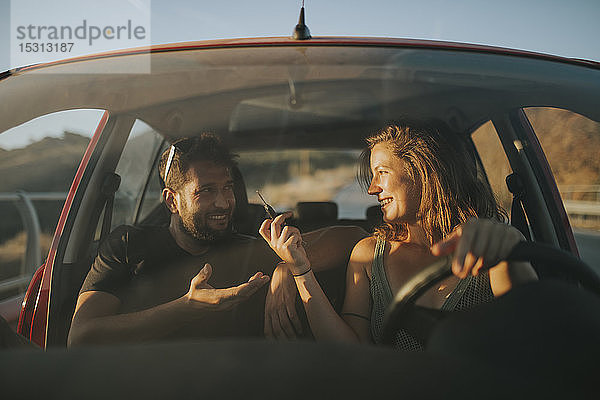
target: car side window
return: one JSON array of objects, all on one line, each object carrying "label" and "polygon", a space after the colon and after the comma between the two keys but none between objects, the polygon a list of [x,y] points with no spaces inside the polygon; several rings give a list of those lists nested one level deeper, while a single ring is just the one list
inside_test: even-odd
[{"label": "car side window", "polygon": [[160,190],[154,164],[159,150],[163,142],[163,137],[147,124],[140,120],[136,120],[122,154],[115,172],[121,176],[121,183],[116,193],[111,224],[112,228],[124,224],[135,224],[139,208],[141,218],[160,202]]},{"label": "car side window", "polygon": [[525,112],[540,142],[554,176],[572,227],[576,230],[591,230],[600,231],[600,158],[596,150],[600,147],[600,124],[579,114],[563,109],[544,107],[526,108]]},{"label": "car side window", "polygon": [[0,221],[0,302],[12,298],[22,297],[33,274],[46,257],[64,202],[82,157],[104,113],[104,110],[79,109],[52,113],[34,119],[0,133]]},{"label": "car side window", "polygon": [[506,177],[513,172],[494,126],[490,120],[482,125],[472,133],[472,139],[478,152],[480,158],[487,178],[499,204],[507,213],[510,216],[512,200],[512,195],[508,189],[506,183]]}]

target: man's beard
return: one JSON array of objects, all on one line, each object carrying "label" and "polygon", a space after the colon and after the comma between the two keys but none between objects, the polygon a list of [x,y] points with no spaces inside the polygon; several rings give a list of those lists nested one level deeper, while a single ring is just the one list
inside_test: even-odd
[{"label": "man's beard", "polygon": [[199,241],[206,242],[214,242],[223,240],[229,238],[233,231],[231,218],[229,218],[229,222],[226,228],[222,230],[216,230],[209,227],[205,222],[202,215],[186,215],[185,217],[180,215],[180,223],[184,232]]}]

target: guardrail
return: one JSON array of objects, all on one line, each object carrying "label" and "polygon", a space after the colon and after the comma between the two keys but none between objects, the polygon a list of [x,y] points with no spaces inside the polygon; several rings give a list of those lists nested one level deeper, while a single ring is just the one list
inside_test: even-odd
[{"label": "guardrail", "polygon": [[26,233],[26,244],[25,255],[22,262],[20,270],[20,275],[8,280],[0,282],[0,299],[7,292],[19,288],[24,292],[33,274],[41,264],[42,260],[40,246],[40,227],[38,215],[32,201],[58,201],[66,199],[67,193],[61,192],[40,192],[30,193],[23,191],[18,191],[13,193],[0,193],[0,201],[13,201],[21,217]]},{"label": "guardrail", "polygon": [[600,229],[600,185],[562,185],[559,188],[563,202],[572,226],[587,229]]},{"label": "guardrail", "polygon": [[566,210],[569,215],[596,216],[600,216],[600,202],[583,201],[565,200],[563,201]]},{"label": "guardrail", "polygon": [[561,185],[559,189],[561,196],[565,202],[570,200],[574,200],[575,194],[587,194],[585,200],[578,200],[581,201],[587,201],[592,203],[596,203],[600,204],[600,185]]}]

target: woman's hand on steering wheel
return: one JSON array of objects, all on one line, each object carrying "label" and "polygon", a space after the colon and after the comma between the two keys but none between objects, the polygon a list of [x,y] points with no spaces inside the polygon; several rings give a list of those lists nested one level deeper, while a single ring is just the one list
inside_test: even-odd
[{"label": "woman's hand on steering wheel", "polygon": [[482,269],[488,269],[496,265],[506,258],[515,245],[525,239],[519,230],[509,225],[487,219],[472,218],[457,228],[448,236],[431,247],[432,255],[441,256],[449,255],[454,252],[452,263],[452,273],[463,280],[470,274],[476,277]]}]

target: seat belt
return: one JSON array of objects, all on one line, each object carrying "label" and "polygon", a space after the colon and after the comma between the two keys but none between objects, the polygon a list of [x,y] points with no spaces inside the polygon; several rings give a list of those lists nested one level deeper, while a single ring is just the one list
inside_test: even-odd
[{"label": "seat belt", "polygon": [[518,229],[524,236],[527,241],[531,241],[531,236],[525,213],[523,204],[524,192],[525,192],[523,183],[520,177],[516,173],[512,173],[506,177],[506,183],[509,190],[513,195],[511,210],[511,225]]},{"label": "seat belt", "polygon": [[101,190],[101,193],[105,199],[105,203],[103,220],[100,238],[100,242],[103,241],[110,231],[111,227],[112,217],[114,202],[115,194],[118,189],[120,185],[121,179],[120,175],[113,173],[108,173],[104,180]]}]

